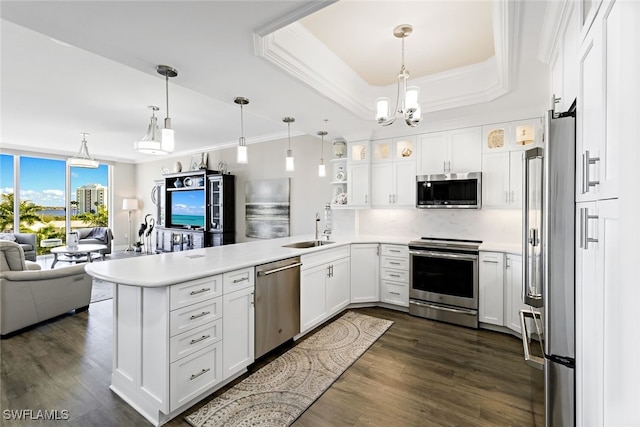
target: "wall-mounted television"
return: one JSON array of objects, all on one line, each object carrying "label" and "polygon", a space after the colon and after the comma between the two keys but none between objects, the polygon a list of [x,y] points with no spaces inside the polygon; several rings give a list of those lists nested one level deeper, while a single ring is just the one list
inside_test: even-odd
[{"label": "wall-mounted television", "polygon": [[170,227],[201,228],[205,227],[205,193],[204,189],[193,189],[189,190],[171,191],[170,196],[168,222]]}]

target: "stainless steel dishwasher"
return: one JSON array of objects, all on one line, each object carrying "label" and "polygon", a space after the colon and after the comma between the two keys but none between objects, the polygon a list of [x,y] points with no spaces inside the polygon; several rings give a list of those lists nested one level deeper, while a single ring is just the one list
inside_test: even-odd
[{"label": "stainless steel dishwasher", "polygon": [[301,264],[300,257],[295,257],[256,266],[255,305],[255,355],[256,359],[290,339],[300,332],[300,268]]}]

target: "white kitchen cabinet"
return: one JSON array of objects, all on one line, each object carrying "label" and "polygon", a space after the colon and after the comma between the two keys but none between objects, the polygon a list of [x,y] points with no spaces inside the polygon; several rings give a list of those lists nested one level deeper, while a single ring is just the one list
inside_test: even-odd
[{"label": "white kitchen cabinet", "polygon": [[300,296],[300,317],[301,315],[300,326],[301,332],[306,332],[322,322],[327,316],[327,309],[326,302],[327,298],[326,277],[328,273],[326,265],[319,265],[301,271]]},{"label": "white kitchen cabinet", "polygon": [[415,201],[416,169],[415,162],[409,161],[394,161],[390,163],[377,163],[371,165],[371,205],[375,207],[398,207],[415,206]]},{"label": "white kitchen cabinet", "polygon": [[522,205],[522,183],[523,151],[503,152],[483,154],[482,179],[482,206],[488,208],[503,208],[520,209]]},{"label": "white kitchen cabinet", "polygon": [[301,259],[302,265],[301,269],[300,302],[301,333],[307,332],[344,308],[350,302],[350,246],[342,246],[337,248],[324,250],[310,254],[302,255]]},{"label": "white kitchen cabinet", "polygon": [[595,202],[578,203],[576,207],[577,246],[576,259],[576,282],[581,284],[576,287],[576,353],[577,425],[627,425],[633,419],[627,418],[631,412],[617,410],[623,406],[621,400],[627,400],[626,394],[636,388],[633,378],[628,378],[623,361],[638,363],[632,356],[622,351],[628,344],[629,336],[623,331],[635,329],[621,323],[622,316],[620,310],[628,296],[620,286],[620,275],[618,264],[620,254],[618,228],[618,199],[611,199]]},{"label": "white kitchen cabinet", "polygon": [[223,324],[223,335],[224,339],[223,352],[223,376],[227,378],[245,369],[249,364],[253,363],[255,354],[254,347],[255,320],[254,293],[254,287],[252,286],[243,289],[228,293],[223,296],[223,311],[224,315]]},{"label": "white kitchen cabinet", "polygon": [[405,307],[409,307],[409,257],[408,246],[403,245],[381,244],[381,256],[380,269],[381,273],[380,288],[380,301],[386,303]]},{"label": "white kitchen cabinet", "polygon": [[528,310],[532,309],[522,301],[522,255],[506,254],[505,263],[505,281],[506,319],[505,323],[508,328],[520,334],[522,334],[520,320],[520,311],[524,309]]},{"label": "white kitchen cabinet", "polygon": [[481,127],[468,128],[423,134],[418,137],[418,144],[417,171],[418,175],[477,172],[481,169],[481,145],[482,131]]},{"label": "white kitchen cabinet", "polygon": [[580,88],[578,100],[577,133],[576,167],[579,184],[577,195],[577,201],[586,201],[618,197],[619,149],[621,139],[629,137],[628,130],[635,133],[636,129],[625,129],[621,124],[629,112],[626,106],[630,103],[628,89],[633,86],[638,74],[625,71],[640,66],[637,54],[638,41],[626,35],[632,34],[637,23],[633,17],[632,2],[618,1],[604,3],[583,43],[580,54]]},{"label": "white kitchen cabinet", "polygon": [[504,326],[504,308],[505,280],[504,261],[505,255],[501,252],[487,252],[481,251],[479,257],[479,322],[486,323],[500,326]]},{"label": "white kitchen cabinet", "polygon": [[349,164],[347,174],[349,178],[349,184],[347,188],[347,205],[351,207],[367,207],[370,205],[369,186],[370,165],[366,163]]},{"label": "white kitchen cabinet", "polygon": [[371,146],[372,150],[371,163],[375,163],[397,161],[415,161],[416,155],[415,136],[408,136],[406,137],[372,141]]},{"label": "white kitchen cabinet", "polygon": [[350,302],[354,303],[375,302],[379,301],[379,246],[376,242],[375,244],[351,244],[351,276],[350,280],[351,288]]},{"label": "white kitchen cabinet", "polygon": [[343,258],[330,262],[326,284],[327,289],[326,298],[327,314],[330,316],[340,311],[350,303],[350,258]]}]

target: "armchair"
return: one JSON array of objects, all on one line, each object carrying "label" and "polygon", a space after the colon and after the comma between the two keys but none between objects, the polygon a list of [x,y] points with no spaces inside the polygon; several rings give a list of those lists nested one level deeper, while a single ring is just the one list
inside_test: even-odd
[{"label": "armchair", "polygon": [[0,240],[0,335],[4,338],[13,333],[22,329],[73,310],[77,313],[87,309],[91,301],[92,280],[90,276],[85,273],[83,264],[58,269],[46,270],[40,270],[38,265],[25,260],[23,250],[19,244],[9,241]]},{"label": "armchair", "polygon": [[36,235],[31,233],[0,233],[0,240],[6,240],[15,242],[19,244],[22,248],[24,252],[24,256],[26,260],[33,261],[35,262],[37,254],[36,255],[37,248],[36,239]]},{"label": "armchair", "polygon": [[109,254],[112,252],[111,244],[113,237],[111,229],[107,227],[90,227],[86,228],[80,228],[73,230],[78,232],[78,245],[87,244],[97,244],[106,245],[108,248],[99,252],[104,255]]}]

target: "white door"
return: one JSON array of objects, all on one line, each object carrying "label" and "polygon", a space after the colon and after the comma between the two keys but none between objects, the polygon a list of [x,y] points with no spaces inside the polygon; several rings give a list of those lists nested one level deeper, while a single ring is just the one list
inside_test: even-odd
[{"label": "white door", "polygon": [[524,309],[530,310],[530,308],[522,302],[522,257],[518,255],[507,254],[505,267],[506,279],[507,319],[506,326],[520,334],[522,333],[519,312]]},{"label": "white door", "polygon": [[440,174],[445,173],[449,155],[448,132],[436,132],[427,134],[421,135],[418,142],[418,175],[433,174]]},{"label": "white door", "polygon": [[522,206],[522,198],[523,184],[522,180],[523,176],[523,151],[512,151],[509,155],[509,208],[520,209]]},{"label": "white door", "polygon": [[351,275],[350,285],[351,292],[350,299],[350,303],[375,302],[379,300],[379,257],[378,244],[351,244]]},{"label": "white door", "polygon": [[482,176],[482,206],[485,207],[501,208],[508,207],[509,203],[509,162],[510,154],[507,150],[501,152],[491,153],[483,155]]},{"label": "white door", "polygon": [[504,326],[504,254],[495,252],[480,252],[479,261],[479,321],[500,326]]},{"label": "white door", "polygon": [[327,313],[326,306],[326,281],[328,273],[328,264],[324,264],[310,268],[301,272],[300,295],[300,299],[301,333],[315,326],[326,317]]},{"label": "white door", "polygon": [[353,206],[367,206],[370,204],[369,195],[369,164],[355,164],[348,167],[348,178],[349,182],[348,187],[348,205]]},{"label": "white door", "polygon": [[450,157],[447,172],[454,173],[477,172],[481,170],[482,162],[482,131],[481,127],[468,128],[456,130],[450,132]]},{"label": "white door", "polygon": [[254,333],[255,323],[254,319],[255,315],[254,304],[254,287],[250,287],[223,295],[223,377],[226,378],[242,370],[254,361]]},{"label": "white door", "polygon": [[392,200],[394,206],[409,206],[414,207],[416,204],[415,200],[416,196],[416,162],[408,161],[406,162],[394,162],[393,167],[393,177],[394,187],[395,187]]},{"label": "white door", "polygon": [[392,204],[394,195],[393,166],[391,163],[378,163],[371,165],[371,206],[388,206]]},{"label": "white door", "polygon": [[327,310],[329,316],[340,311],[350,303],[350,277],[349,258],[344,258],[342,259],[331,262],[329,266],[329,276],[327,279]]}]

